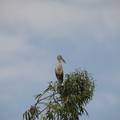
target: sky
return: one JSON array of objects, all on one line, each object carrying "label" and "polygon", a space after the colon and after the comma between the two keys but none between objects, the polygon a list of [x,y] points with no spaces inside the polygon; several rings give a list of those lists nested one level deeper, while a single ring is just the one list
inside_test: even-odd
[{"label": "sky", "polygon": [[120,86],[119,88],[120,82],[120,0],[0,0],[0,120],[22,120],[22,115],[28,107],[34,103],[34,99],[35,95],[43,91],[47,86],[50,81],[55,81],[54,68],[56,61],[56,55],[61,54],[67,62],[64,66],[64,72],[67,73],[71,72],[78,68],[86,69],[94,78],[96,87],[94,96],[92,101],[86,106],[89,116],[82,116],[81,120],[120,120]]}]

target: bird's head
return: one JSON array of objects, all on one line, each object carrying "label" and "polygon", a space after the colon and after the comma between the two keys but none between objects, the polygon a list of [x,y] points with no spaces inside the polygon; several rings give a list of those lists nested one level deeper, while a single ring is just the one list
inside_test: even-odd
[{"label": "bird's head", "polygon": [[66,62],[61,55],[58,55],[57,58],[58,61],[61,62],[66,63]]}]

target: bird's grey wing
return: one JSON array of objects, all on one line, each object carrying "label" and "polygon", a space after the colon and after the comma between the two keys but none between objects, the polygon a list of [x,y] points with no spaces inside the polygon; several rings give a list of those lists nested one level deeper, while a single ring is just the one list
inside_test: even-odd
[{"label": "bird's grey wing", "polygon": [[63,74],[64,76],[63,72],[60,74],[59,74],[56,72],[55,71],[56,77],[61,84],[63,81]]}]

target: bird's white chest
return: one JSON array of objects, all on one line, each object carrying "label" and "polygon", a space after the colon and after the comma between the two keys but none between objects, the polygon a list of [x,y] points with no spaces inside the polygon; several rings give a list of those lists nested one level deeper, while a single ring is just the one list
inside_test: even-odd
[{"label": "bird's white chest", "polygon": [[63,68],[61,63],[57,63],[55,67],[55,71],[60,74],[63,72]]}]

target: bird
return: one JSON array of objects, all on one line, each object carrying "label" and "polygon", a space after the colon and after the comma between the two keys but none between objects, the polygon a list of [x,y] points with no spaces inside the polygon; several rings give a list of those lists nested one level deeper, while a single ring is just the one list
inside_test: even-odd
[{"label": "bird", "polygon": [[57,79],[60,84],[62,84],[63,80],[64,73],[62,65],[63,63],[67,63],[66,62],[61,55],[58,55],[57,58],[57,62],[55,66],[55,74]]}]

